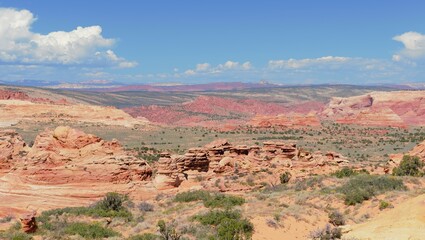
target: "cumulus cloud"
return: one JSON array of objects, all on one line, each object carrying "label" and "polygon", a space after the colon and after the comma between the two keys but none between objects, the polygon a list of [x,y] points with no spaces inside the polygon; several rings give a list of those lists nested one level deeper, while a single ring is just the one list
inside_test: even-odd
[{"label": "cumulus cloud", "polygon": [[344,63],[350,61],[350,58],[345,57],[325,56],[326,57],[314,58],[298,59],[278,60],[270,60],[268,64],[268,67],[272,69],[295,69],[307,67],[311,66],[324,64],[328,65]]},{"label": "cumulus cloud", "polygon": [[401,42],[404,46],[404,49],[403,49],[397,54],[393,56],[393,60],[397,61],[401,61],[402,57],[415,58],[425,57],[425,35],[421,34],[417,32],[414,32],[410,31],[412,32],[407,32],[397,36],[393,37],[393,40]]},{"label": "cumulus cloud", "polygon": [[138,63],[127,61],[123,58],[117,56],[113,51],[108,49],[113,46],[116,40],[102,37],[102,29],[100,26],[78,27],[70,32],[60,31],[51,32],[45,35],[37,33],[31,32],[31,25],[37,20],[29,10],[18,10],[11,8],[0,8],[0,61],[4,64],[10,64],[61,65],[100,65],[115,66],[121,68],[135,67]]},{"label": "cumulus cloud", "polygon": [[241,63],[233,61],[226,61],[225,63],[221,64],[219,64],[214,67],[210,65],[212,64],[206,63],[201,63],[196,65],[195,69],[189,69],[185,71],[186,76],[187,75],[194,75],[199,73],[208,74],[213,74],[220,73],[226,71],[236,71],[234,70],[244,71],[252,69],[252,64],[248,61],[241,64]]}]

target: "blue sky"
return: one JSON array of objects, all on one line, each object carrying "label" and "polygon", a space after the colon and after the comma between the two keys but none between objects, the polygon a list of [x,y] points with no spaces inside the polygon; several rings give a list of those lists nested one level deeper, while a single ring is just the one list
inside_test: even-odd
[{"label": "blue sky", "polygon": [[191,1],[154,0],[150,1],[55,1],[51,0],[35,1],[12,1],[0,0],[0,79],[12,81],[27,79],[72,82],[99,80],[140,84],[173,82],[196,83],[223,81],[257,82],[263,80],[284,84],[352,83],[357,84],[425,82],[425,17],[425,1],[338,1],[334,0],[314,1]]}]

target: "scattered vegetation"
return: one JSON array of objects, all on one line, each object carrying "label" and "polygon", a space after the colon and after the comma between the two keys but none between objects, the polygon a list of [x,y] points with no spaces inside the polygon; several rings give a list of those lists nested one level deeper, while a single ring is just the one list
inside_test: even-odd
[{"label": "scattered vegetation", "polygon": [[212,208],[230,208],[234,206],[238,206],[245,203],[245,199],[241,197],[228,195],[217,193],[211,193],[206,191],[200,190],[191,191],[180,193],[175,196],[174,201],[179,202],[187,202],[198,201],[202,200],[205,207]]},{"label": "scattered vegetation", "polygon": [[354,205],[362,202],[369,199],[374,196],[388,191],[397,190],[405,190],[406,188],[403,183],[401,179],[389,176],[365,175],[359,175],[349,179],[349,181],[337,189],[344,195],[345,204],[350,205]]},{"label": "scattered vegetation", "polygon": [[369,172],[368,171],[364,169],[360,170],[355,170],[351,168],[347,167],[343,167],[342,169],[338,170],[331,174],[331,175],[336,177],[339,178],[343,178],[355,176],[361,174],[369,174]]},{"label": "scattered vegetation", "polygon": [[119,236],[119,233],[114,231],[113,230],[102,227],[99,223],[89,223],[79,222],[75,222],[73,223],[69,223],[65,228],[65,233],[69,235],[79,235],[84,238],[87,239],[101,239],[110,237]]}]

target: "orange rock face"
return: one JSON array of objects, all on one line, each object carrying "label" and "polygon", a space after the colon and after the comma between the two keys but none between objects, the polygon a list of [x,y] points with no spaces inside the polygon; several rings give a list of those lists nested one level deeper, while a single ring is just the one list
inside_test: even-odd
[{"label": "orange rock face", "polygon": [[21,157],[21,154],[25,154],[26,145],[22,138],[13,130],[0,130],[0,176],[5,173],[9,171],[14,164],[16,160]]}]

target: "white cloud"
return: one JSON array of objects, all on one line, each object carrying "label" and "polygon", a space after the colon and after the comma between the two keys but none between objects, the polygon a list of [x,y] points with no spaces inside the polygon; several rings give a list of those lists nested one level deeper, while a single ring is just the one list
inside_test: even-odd
[{"label": "white cloud", "polygon": [[252,69],[252,64],[248,61],[241,64],[239,62],[231,61],[226,61],[225,63],[221,64],[219,64],[214,67],[210,65],[212,64],[206,63],[201,63],[196,65],[195,69],[189,69],[184,73],[187,75],[203,74],[216,74],[221,73],[225,71],[238,71],[236,70],[242,71],[246,71]]},{"label": "white cloud", "polygon": [[102,37],[102,29],[100,26],[78,27],[70,32],[60,31],[51,32],[45,35],[37,33],[31,32],[31,25],[37,20],[29,10],[18,10],[10,8],[0,8],[0,62],[8,64],[20,64],[53,65],[57,64],[62,65],[101,65],[114,66],[122,68],[135,67],[137,63],[128,61],[118,56],[111,50],[103,50],[113,46],[115,40]]},{"label": "white cloud", "polygon": [[404,47],[404,49],[400,51],[400,53],[394,56],[400,56],[395,58],[399,60],[401,60],[400,55],[406,57],[415,58],[424,57],[425,55],[425,35],[421,34],[417,32],[407,32],[400,35],[393,37],[393,40],[403,43]]},{"label": "white cloud", "polygon": [[196,71],[205,71],[209,69],[211,67],[209,63],[200,63],[202,64],[197,64],[196,67]]},{"label": "white cloud", "polygon": [[316,58],[298,59],[278,60],[270,60],[268,64],[268,67],[272,69],[295,69],[307,67],[315,65],[328,64],[326,65],[334,64],[345,63],[352,59],[350,58],[344,57],[326,56],[324,57]]}]

